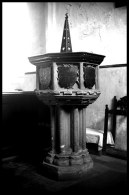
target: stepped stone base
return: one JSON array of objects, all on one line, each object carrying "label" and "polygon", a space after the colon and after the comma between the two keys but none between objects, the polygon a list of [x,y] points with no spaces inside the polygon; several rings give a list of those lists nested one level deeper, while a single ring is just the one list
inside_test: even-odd
[{"label": "stepped stone base", "polygon": [[43,169],[44,171],[42,172],[45,172],[46,176],[56,180],[63,180],[78,179],[85,174],[86,174],[86,172],[92,168],[93,168],[93,162],[91,158],[89,158],[87,162],[81,165],[77,165],[65,166],[57,166],[53,164],[50,164],[46,162],[43,162]]}]

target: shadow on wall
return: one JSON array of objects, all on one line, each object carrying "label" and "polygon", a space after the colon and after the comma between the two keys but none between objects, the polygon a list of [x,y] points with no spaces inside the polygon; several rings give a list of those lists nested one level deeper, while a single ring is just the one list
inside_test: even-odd
[{"label": "shadow on wall", "polygon": [[[104,126],[105,116],[105,106],[103,110],[104,110],[104,111],[96,110],[98,111],[91,109],[89,109],[87,113],[87,121],[88,125],[87,127],[95,129],[102,130],[104,131]],[[113,117],[110,113],[108,116],[108,130],[112,132],[113,132]],[[114,107],[114,96],[111,100],[111,106],[110,106],[112,110]]]}]

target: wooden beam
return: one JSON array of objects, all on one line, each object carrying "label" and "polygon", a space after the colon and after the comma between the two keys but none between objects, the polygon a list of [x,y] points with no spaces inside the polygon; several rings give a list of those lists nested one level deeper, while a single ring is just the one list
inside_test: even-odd
[{"label": "wooden beam", "polygon": [[127,64],[118,64],[114,65],[107,65],[99,66],[99,68],[114,68],[123,67],[127,67]]}]

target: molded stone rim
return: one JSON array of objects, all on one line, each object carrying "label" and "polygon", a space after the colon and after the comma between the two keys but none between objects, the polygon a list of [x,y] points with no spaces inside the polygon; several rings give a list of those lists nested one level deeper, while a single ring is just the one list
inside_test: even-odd
[{"label": "molded stone rim", "polygon": [[68,62],[66,63],[71,62],[76,62],[74,63],[81,62],[88,62],[95,63],[99,65],[103,60],[105,57],[104,55],[94,54],[95,53],[81,52],[71,52],[67,53],[47,53],[42,55],[34,56],[28,58],[31,64],[32,63],[33,65],[37,65],[41,63],[48,62],[64,62],[62,63]]}]

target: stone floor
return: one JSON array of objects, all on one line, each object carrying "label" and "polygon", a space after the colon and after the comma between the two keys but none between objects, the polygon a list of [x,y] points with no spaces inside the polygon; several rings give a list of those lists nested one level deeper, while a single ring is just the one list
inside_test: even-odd
[{"label": "stone floor", "polygon": [[81,178],[78,180],[72,181],[56,181],[49,178],[44,175],[41,171],[38,165],[34,165],[34,164],[17,157],[18,156],[13,156],[7,157],[2,159],[2,175],[1,173],[2,189],[1,194],[8,194],[6,193],[13,194],[26,194],[30,193],[35,194],[51,194],[55,193],[65,194],[69,193],[71,194],[76,193],[80,193],[87,194],[85,193],[95,194],[100,192],[105,194],[116,194],[117,192],[122,193],[126,193],[127,185],[127,160],[124,160],[104,155],[98,156],[100,155],[90,154],[94,162],[94,167]]}]

